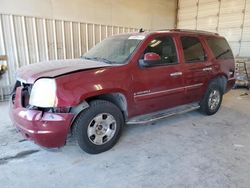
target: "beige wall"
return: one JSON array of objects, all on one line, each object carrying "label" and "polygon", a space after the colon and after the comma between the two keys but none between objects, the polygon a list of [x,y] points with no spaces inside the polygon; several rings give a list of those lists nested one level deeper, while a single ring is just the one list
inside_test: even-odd
[{"label": "beige wall", "polygon": [[173,28],[175,23],[176,5],[176,0],[0,0],[0,13],[14,14],[21,15],[41,17],[74,21],[86,22],[110,25],[114,25],[132,27],[138,28],[142,27],[148,29],[152,29]]},{"label": "beige wall", "polygon": [[179,0],[178,24],[178,28],[195,29],[217,32],[221,35],[226,37],[233,51],[235,56],[244,57],[250,57],[250,0],[200,0]]}]

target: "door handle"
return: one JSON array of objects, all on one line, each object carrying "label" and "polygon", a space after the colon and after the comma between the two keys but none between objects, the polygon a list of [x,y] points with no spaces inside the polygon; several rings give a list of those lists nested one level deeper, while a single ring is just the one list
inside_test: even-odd
[{"label": "door handle", "polygon": [[175,73],[171,73],[170,76],[173,77],[180,76],[184,73],[180,72],[173,72]]},{"label": "door handle", "polygon": [[202,69],[204,71],[211,71],[212,69],[212,67],[207,67]]}]

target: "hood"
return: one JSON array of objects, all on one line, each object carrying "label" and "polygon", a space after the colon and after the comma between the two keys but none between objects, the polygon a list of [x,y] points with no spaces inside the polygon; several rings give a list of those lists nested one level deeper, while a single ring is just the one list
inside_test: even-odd
[{"label": "hood", "polygon": [[17,71],[17,79],[23,82],[28,83],[34,83],[38,78],[45,77],[54,77],[58,76],[72,72],[85,70],[90,69],[112,66],[112,65],[101,62],[88,60],[84,59],[70,59],[66,60],[61,60],[42,62],[36,63],[31,65],[25,66],[21,68]]}]

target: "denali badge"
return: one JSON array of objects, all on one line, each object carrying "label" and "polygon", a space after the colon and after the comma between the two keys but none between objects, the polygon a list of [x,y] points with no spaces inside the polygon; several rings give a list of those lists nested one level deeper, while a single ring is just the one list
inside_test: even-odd
[{"label": "denali badge", "polygon": [[135,93],[134,92],[134,96],[140,95],[148,93],[150,93],[150,90],[144,90],[146,91],[142,91]]}]

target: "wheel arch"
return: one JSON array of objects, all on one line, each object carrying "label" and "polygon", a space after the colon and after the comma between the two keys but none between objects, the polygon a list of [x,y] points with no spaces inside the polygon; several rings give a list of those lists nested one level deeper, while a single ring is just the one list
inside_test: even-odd
[{"label": "wheel arch", "polygon": [[226,74],[219,74],[214,77],[214,78],[209,81],[208,88],[210,84],[213,83],[217,83],[221,88],[223,92],[223,95],[226,91],[227,83],[228,78]]},{"label": "wheel arch", "polygon": [[87,98],[76,106],[72,107],[71,108],[71,113],[75,114],[73,121],[72,119],[72,124],[81,111],[85,110],[85,109],[89,108],[89,104],[91,101],[99,99],[104,100],[111,102],[117,106],[121,111],[123,115],[125,120],[127,120],[128,116],[128,104],[126,96],[123,93],[119,92],[116,92],[112,93],[105,93],[97,95],[91,96]]},{"label": "wheel arch", "polygon": [[128,103],[126,97],[123,93],[117,92],[113,92],[115,93],[106,93],[94,96],[92,96],[86,99],[87,104],[88,103],[93,100],[99,99],[108,101],[113,103],[114,104],[121,110],[125,120],[128,118]]}]

